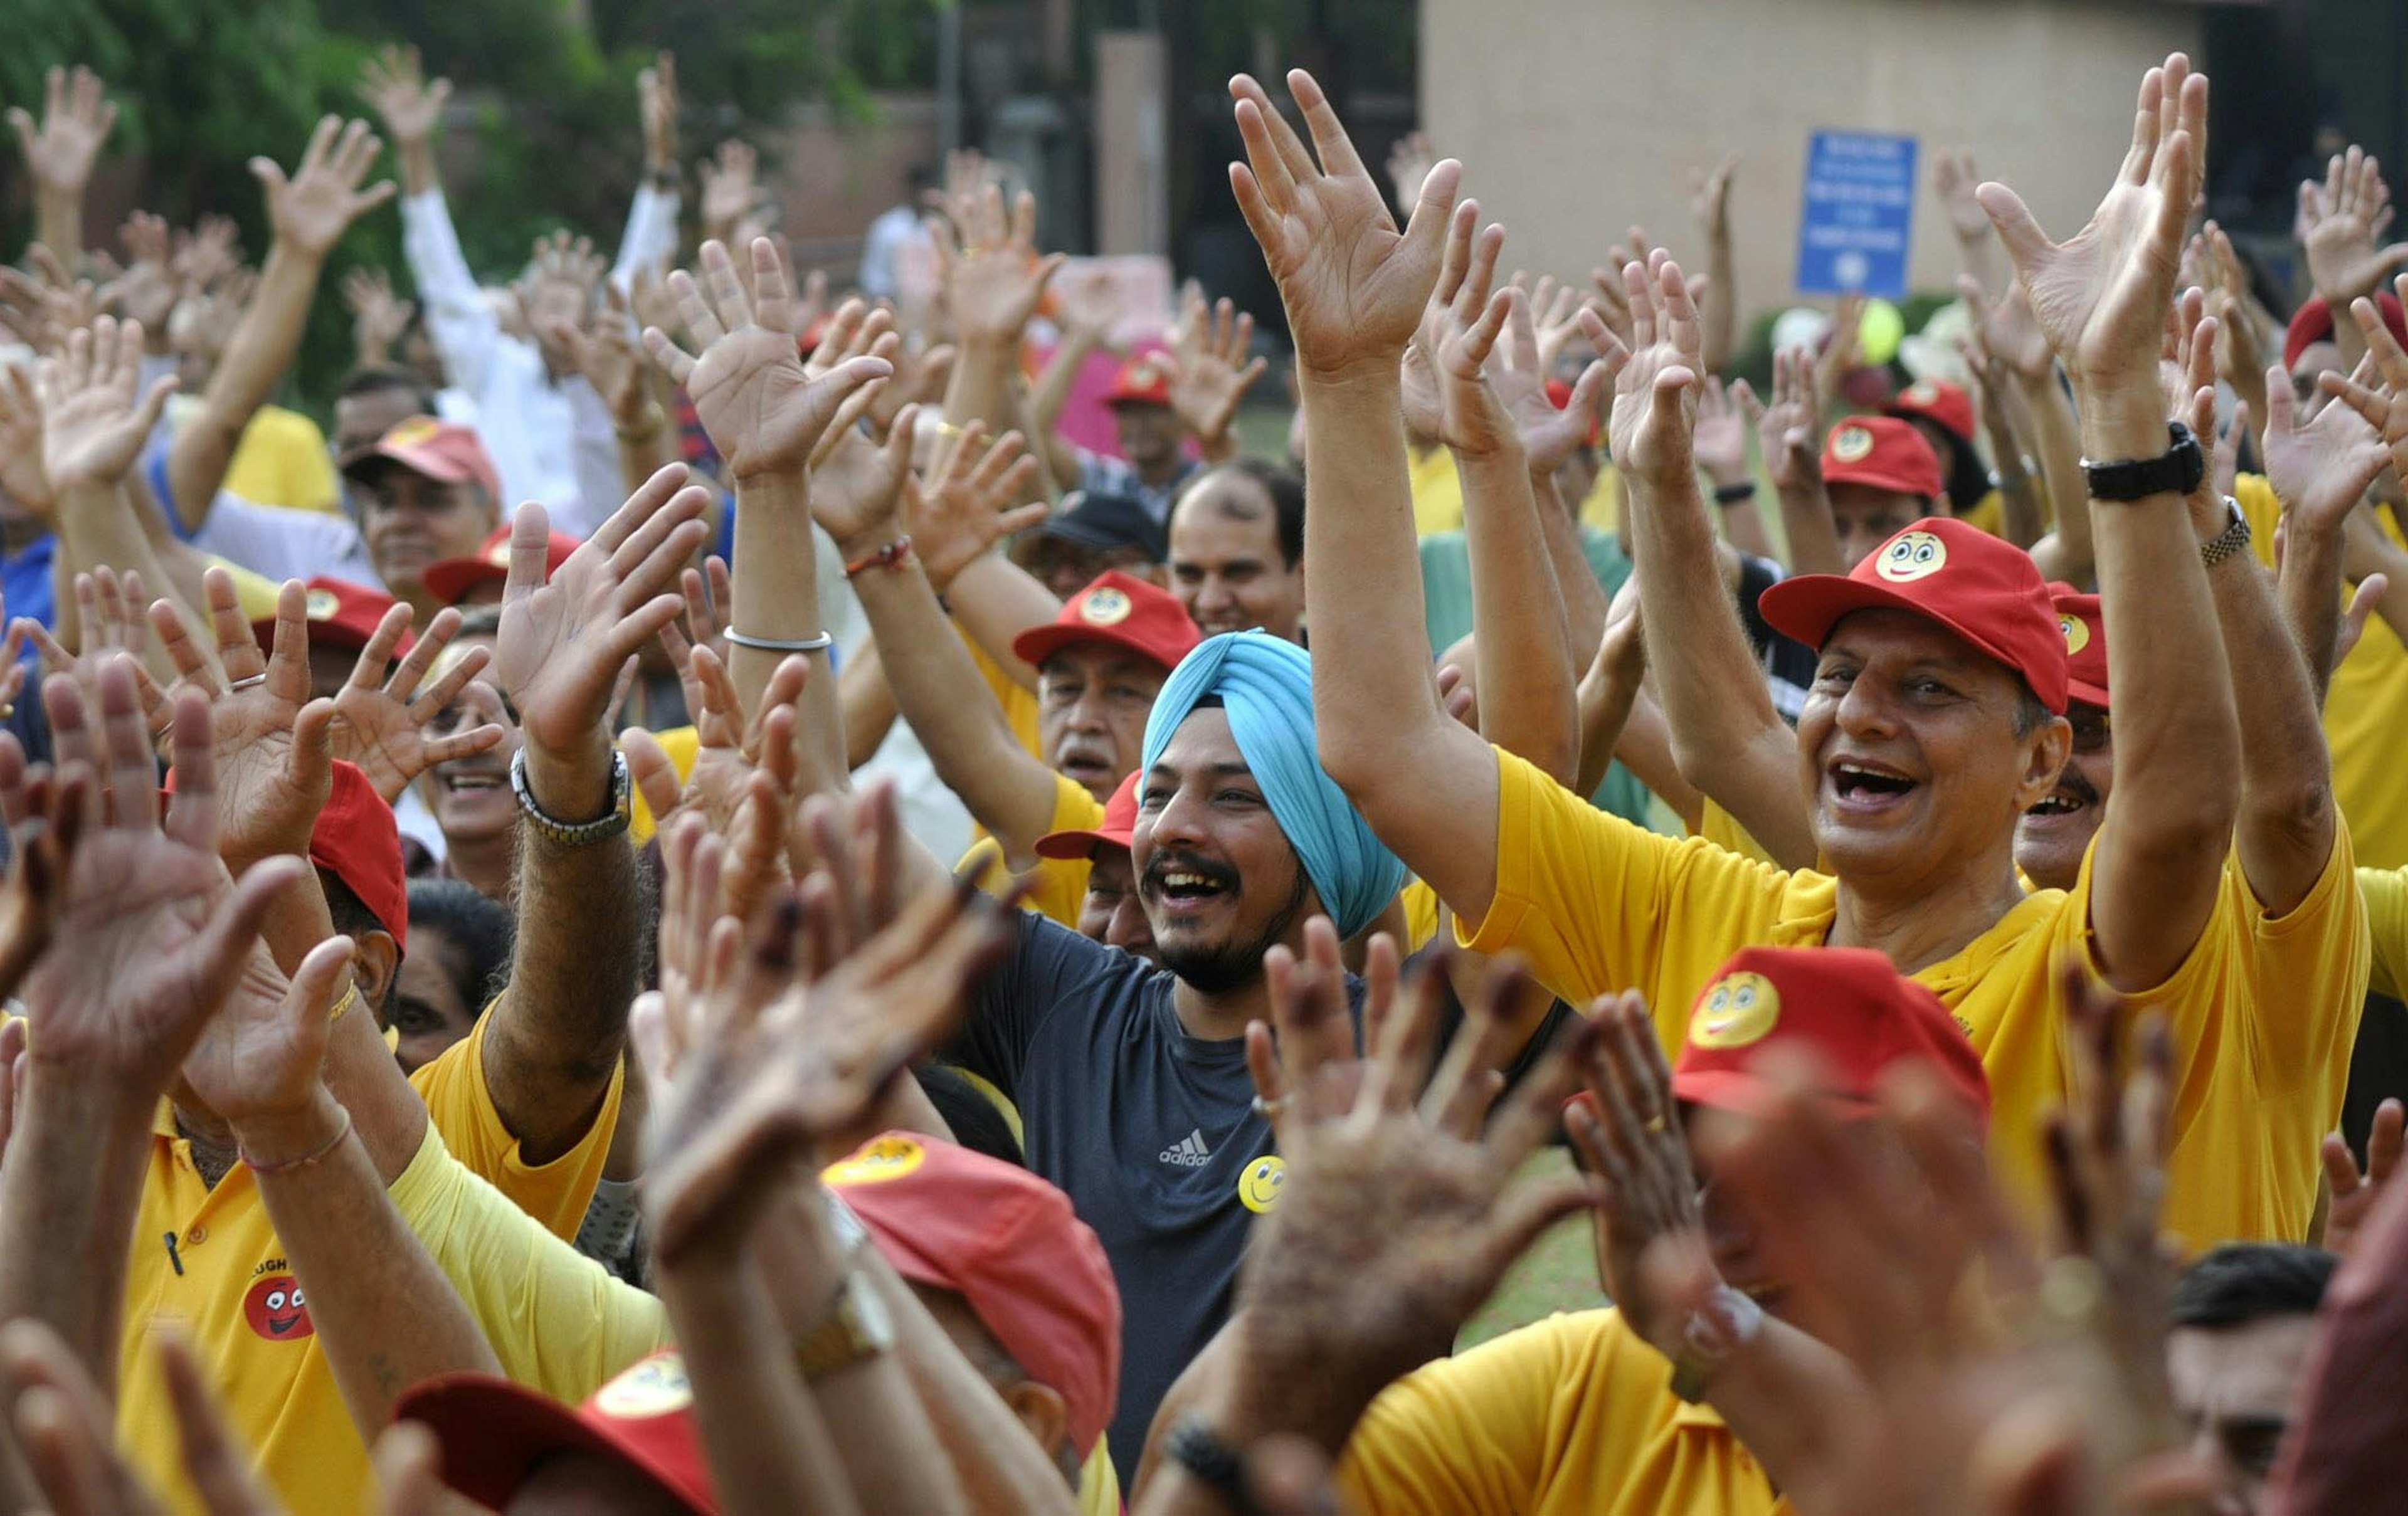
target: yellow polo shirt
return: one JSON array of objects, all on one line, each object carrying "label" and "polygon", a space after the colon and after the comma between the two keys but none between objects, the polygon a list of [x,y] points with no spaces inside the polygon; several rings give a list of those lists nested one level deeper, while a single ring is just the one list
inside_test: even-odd
[{"label": "yellow polo shirt", "polygon": [[1335,1472],[1345,1508],[1365,1516],[1436,1512],[1465,1516],[1772,1516],[1791,1510],[1754,1457],[1709,1406],[1687,1404],[1670,1393],[1670,1363],[1627,1327],[1616,1309],[1555,1315],[1450,1358],[1436,1360],[1385,1388],[1356,1424]]},{"label": "yellow polo shirt", "polygon": [[1966,510],[1958,514],[1957,518],[1993,536],[2002,536],[2002,514],[2003,505],[2001,493],[1994,488]]},{"label": "yellow polo shirt", "polygon": [[1039,706],[1035,693],[1018,682],[965,631],[960,637],[1003,712],[1008,725],[1025,751],[1040,759],[1044,757],[1039,729]]},{"label": "yellow polo shirt", "polygon": [[1441,445],[1418,455],[1409,448],[1409,485],[1417,536],[1459,530],[1464,526],[1464,499],[1461,482],[1451,451]]},{"label": "yellow polo shirt", "polygon": [[[2365,915],[2353,890],[2349,848],[2338,844],[2323,876],[2301,908],[2278,922],[2262,917],[2244,887],[2229,879],[2199,942],[2166,982],[2128,999],[2135,1011],[2166,1010],[2177,1051],[2165,1225],[2200,1246],[2227,1239],[2302,1239],[2317,1188],[2313,1137],[2303,1165],[2270,1166],[2265,1154],[2298,1145],[2287,1116],[2329,1105],[2313,1129],[2319,1137],[2340,1107],[2340,1080],[2367,971]],[[1576,1006],[1629,987],[1647,996],[1669,1056],[1681,1046],[1693,997],[1731,952],[1744,946],[1822,946],[1835,918],[1837,880],[1813,871],[1785,872],[1698,839],[1666,839],[1593,808],[1525,762],[1500,751],[1498,888],[1489,914],[1463,941],[1476,951],[1521,951],[1540,982]],[[1938,994],[1981,1054],[1993,1094],[1991,1164],[2026,1216],[2044,1223],[2049,1212],[2041,1119],[2064,1099],[2067,1014],[2054,967],[2064,953],[2089,953],[2090,860],[2086,858],[2073,892],[2034,892],[1959,952],[1912,976]],[[2265,1101],[2279,1094],[2286,1117],[2282,1137],[2266,1135]],[[2261,998],[2254,986],[2281,986]]]},{"label": "yellow polo shirt", "polygon": [[[2401,753],[2408,745],[2408,649],[2380,617],[2369,619],[2359,643],[2333,673],[2325,708],[2324,725],[2331,756],[2334,791],[2360,864],[2374,868],[2408,867],[2408,784],[2401,779]],[[2244,473],[2236,479],[2234,495],[2253,527],[2253,549],[2269,567],[2281,504],[2263,477]],[[2408,544],[2390,510],[2375,513],[2381,527],[2396,542]],[[2394,585],[2395,595],[2408,591]]]},{"label": "yellow polo shirt", "polygon": [[[698,754],[699,737],[697,728],[690,725],[656,732],[652,735],[671,762],[681,785],[690,778]],[[640,848],[656,834],[658,822],[650,810],[639,789],[633,791],[629,835],[633,845]]]},{"label": "yellow polo shirt", "polygon": [[[1021,906],[1076,932],[1092,865],[1088,859],[1039,859],[1034,868],[1019,879],[1030,885]],[[1090,830],[1102,826],[1105,808],[1082,785],[1056,772],[1054,807],[1048,831]],[[1000,844],[991,837],[981,837],[956,865],[956,874],[968,869],[982,892],[999,898],[1016,880],[1008,869]]]},{"label": "yellow polo shirt", "polygon": [[2408,869],[2381,869],[2359,867],[2356,876],[2367,909],[2371,955],[2369,990],[2396,999],[2408,998],[2401,988],[2408,985]]},{"label": "yellow polo shirt", "polygon": [[[176,1318],[191,1337],[235,1435],[252,1450],[258,1471],[289,1510],[333,1512],[374,1509],[368,1459],[307,1318],[306,1307],[249,1169],[237,1162],[212,1190],[203,1182],[167,1104],[159,1109],[129,1262],[117,1412],[118,1441],[137,1470],[180,1511],[197,1511],[182,1470],[174,1414],[144,1326],[157,1317]],[[466,1175],[476,1168],[496,1184],[525,1246],[548,1245],[575,1258],[565,1237],[574,1237],[610,1147],[624,1080],[615,1075],[600,1113],[580,1146],[552,1165],[526,1166],[494,1108],[480,1062],[486,1016],[472,1034],[410,1077],[430,1108],[430,1141],[411,1168],[450,1146],[462,1155],[450,1166]],[[533,1325],[523,1312],[476,1312],[505,1365],[539,1363],[526,1350]],[[432,1233],[409,1219],[437,1258],[474,1240],[448,1225]],[[594,1335],[596,1318],[588,1310],[576,1330]],[[406,1173],[393,1187],[397,1205],[405,1198]],[[551,1390],[556,1379],[530,1380]]]},{"label": "yellow polo shirt", "polygon": [[260,504],[332,513],[339,511],[339,493],[327,440],[316,423],[304,414],[273,405],[261,407],[245,428],[231,457],[222,488],[246,500]]}]

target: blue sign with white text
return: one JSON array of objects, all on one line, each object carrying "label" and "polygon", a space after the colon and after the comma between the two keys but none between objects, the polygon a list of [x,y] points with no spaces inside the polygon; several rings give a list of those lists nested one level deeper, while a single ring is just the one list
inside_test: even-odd
[{"label": "blue sign with white text", "polygon": [[1915,137],[1842,132],[1816,132],[1811,139],[1804,186],[1796,280],[1797,293],[1807,294],[1863,293],[1896,300],[1905,297],[1919,146]]}]

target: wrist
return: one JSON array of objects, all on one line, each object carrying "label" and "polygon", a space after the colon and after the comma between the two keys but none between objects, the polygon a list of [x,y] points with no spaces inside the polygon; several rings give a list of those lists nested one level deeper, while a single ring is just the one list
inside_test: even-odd
[{"label": "wrist", "polygon": [[1699,465],[1718,493],[1725,491],[1734,491],[1742,486],[1754,486],[1743,462],[1734,465],[1726,460],[1710,460],[1699,458]]},{"label": "wrist", "polygon": [[2147,460],[2164,455],[2168,447],[2168,427],[2163,398],[2152,376],[2149,379],[2089,380],[2081,387],[2080,434],[2083,457],[2097,463],[2107,464]]},{"label": "wrist", "polygon": [[29,1043],[25,1076],[15,1120],[15,1141],[43,1130],[107,1137],[148,1128],[162,1091],[148,1088],[152,1081],[136,1070],[100,1068],[93,1060],[46,1058]]},{"label": "wrist", "polygon": [[1402,350],[1350,358],[1326,365],[1297,358],[1297,374],[1299,392],[1309,393],[1313,390],[1378,393],[1399,391]]},{"label": "wrist", "polygon": [[323,1153],[345,1128],[346,1111],[321,1081],[315,1080],[294,1105],[258,1109],[226,1118],[245,1163],[253,1168],[270,1170],[292,1166],[312,1154]]},{"label": "wrist", "polygon": [[840,536],[830,534],[841,563],[851,565],[876,554],[906,536],[898,517],[889,516],[864,524],[855,530]]},{"label": "wrist", "polygon": [[597,725],[576,747],[563,751],[529,740],[524,749],[524,769],[529,791],[543,813],[564,823],[578,824],[598,820],[611,808],[614,753],[606,733]]}]

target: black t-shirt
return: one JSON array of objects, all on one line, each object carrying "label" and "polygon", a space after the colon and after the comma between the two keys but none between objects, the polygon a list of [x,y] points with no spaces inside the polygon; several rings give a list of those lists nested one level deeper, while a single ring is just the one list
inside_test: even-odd
[{"label": "black t-shirt", "polygon": [[1764,592],[1787,576],[1780,564],[1742,552],[1737,601],[1745,631],[1767,677],[1768,688],[1776,708],[1784,720],[1795,725],[1814,679],[1818,660],[1816,651],[1776,631],[1762,616],[1757,603]]},{"label": "black t-shirt", "polygon": [[1269,1124],[1254,1111],[1242,1039],[1205,1040],[1188,1035],[1172,1009],[1173,975],[1031,913],[1021,913],[1015,950],[978,990],[955,1061],[998,1086],[1020,1108],[1029,1168],[1064,1191],[1106,1249],[1121,1295],[1123,1339],[1118,1407],[1109,1433],[1111,1453],[1125,1479],[1134,1475],[1151,1419],[1167,1390],[1230,1314],[1246,1238],[1256,1214],[1240,1195],[1275,1194],[1278,1180]]}]

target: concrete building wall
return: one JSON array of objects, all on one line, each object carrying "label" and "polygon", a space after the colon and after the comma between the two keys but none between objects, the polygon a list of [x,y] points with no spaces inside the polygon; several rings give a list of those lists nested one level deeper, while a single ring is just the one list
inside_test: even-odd
[{"label": "concrete building wall", "polygon": [[1689,204],[1690,177],[1732,150],[1742,154],[1733,200],[1738,275],[1749,317],[1791,304],[1800,192],[1809,136],[1816,128],[1912,133],[1923,143],[1910,280],[1915,290],[1949,288],[1957,269],[1944,212],[1928,190],[1930,153],[1942,145],[1972,147],[1983,175],[2014,184],[2052,236],[2071,236],[2098,202],[2128,143],[2138,79],[2171,50],[2199,48],[2197,11],[2165,0],[1420,0],[1420,118],[1441,153],[1461,158],[1484,217],[1507,225],[1509,265],[1584,275],[1634,221],[1693,268],[1703,255]]}]

